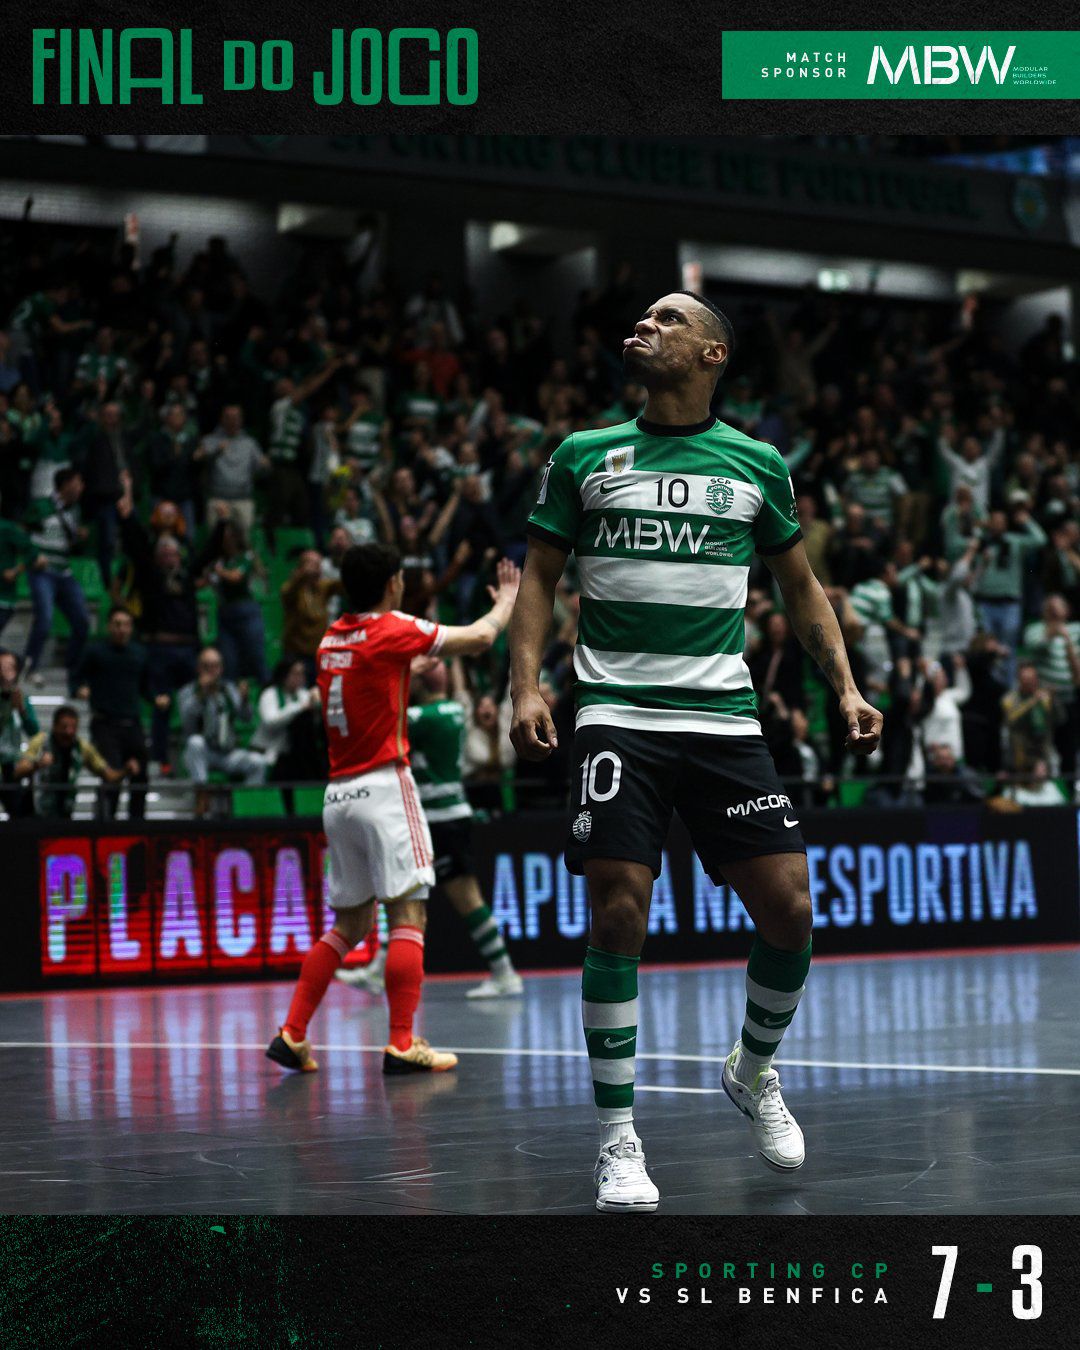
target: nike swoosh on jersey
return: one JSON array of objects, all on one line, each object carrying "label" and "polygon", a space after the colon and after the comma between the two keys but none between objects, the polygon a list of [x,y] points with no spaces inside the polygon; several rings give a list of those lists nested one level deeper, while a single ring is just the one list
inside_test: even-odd
[{"label": "nike swoosh on jersey", "polygon": [[609,1037],[604,1040],[604,1048],[613,1049],[621,1047],[634,1041],[636,1039],[635,1035],[622,1040],[614,1041]]},{"label": "nike swoosh on jersey", "polygon": [[606,495],[624,488],[637,485],[647,485],[661,480],[645,480],[634,478],[619,481],[605,480],[599,485],[599,491],[601,495]]},{"label": "nike swoosh on jersey", "polygon": [[786,827],[790,828],[794,827],[799,824],[799,820],[789,820],[785,815],[783,822]]}]

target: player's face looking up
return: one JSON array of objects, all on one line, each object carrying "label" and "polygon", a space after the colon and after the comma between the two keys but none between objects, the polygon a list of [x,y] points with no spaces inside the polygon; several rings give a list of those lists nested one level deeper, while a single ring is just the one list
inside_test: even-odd
[{"label": "player's face looking up", "polygon": [[628,375],[649,389],[682,384],[702,377],[714,382],[728,355],[728,348],[721,336],[713,314],[689,296],[669,294],[651,306],[636,324],[634,334],[625,340],[623,348],[624,367]]}]

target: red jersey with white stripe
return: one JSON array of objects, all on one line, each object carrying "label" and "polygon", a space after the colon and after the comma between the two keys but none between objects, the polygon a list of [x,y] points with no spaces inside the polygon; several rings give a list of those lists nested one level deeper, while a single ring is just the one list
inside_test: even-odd
[{"label": "red jersey with white stripe", "polygon": [[317,653],[318,682],[327,734],[331,779],[353,777],[394,761],[407,765],[409,749],[406,721],[411,663],[414,656],[437,653],[446,633],[444,626],[397,611],[357,615],[343,614],[326,632]]}]

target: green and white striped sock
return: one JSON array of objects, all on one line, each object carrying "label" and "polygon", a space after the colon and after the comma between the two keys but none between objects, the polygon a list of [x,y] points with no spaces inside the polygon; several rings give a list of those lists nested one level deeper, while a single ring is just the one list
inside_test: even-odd
[{"label": "green and white striped sock", "polygon": [[602,1145],[615,1142],[622,1137],[638,1139],[633,1127],[633,1111],[637,1022],[637,980],[639,959],[601,951],[590,946],[587,950],[582,979],[582,1018],[592,1077]]},{"label": "green and white striped sock", "polygon": [[489,906],[484,904],[465,916],[465,921],[474,942],[494,975],[509,974],[513,968],[502,937]]},{"label": "green and white striped sock", "polygon": [[805,989],[805,981],[811,962],[812,941],[800,952],[786,952],[770,946],[759,937],[755,939],[748,962],[746,980],[747,999],[745,1017],[741,1035],[742,1052],[733,1067],[735,1078],[753,1088],[759,1074],[769,1067]]}]

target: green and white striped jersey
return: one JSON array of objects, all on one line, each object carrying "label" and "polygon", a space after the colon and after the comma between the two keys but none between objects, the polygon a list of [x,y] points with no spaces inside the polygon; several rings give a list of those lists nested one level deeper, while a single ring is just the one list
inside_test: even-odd
[{"label": "green and white striped jersey", "polygon": [[116,379],[124,376],[128,370],[128,362],[124,357],[113,353],[103,354],[93,350],[87,350],[81,354],[76,365],[75,379],[84,383],[95,383],[102,375],[110,385]]},{"label": "green and white striped jersey", "polygon": [[278,399],[271,405],[270,416],[269,456],[273,462],[288,464],[298,460],[306,424],[306,420],[303,413],[287,395]]},{"label": "green and white striped jersey", "polygon": [[713,419],[692,427],[663,426],[640,419],[609,428],[573,434],[558,447],[545,469],[528,533],[576,556],[581,588],[579,635],[574,659],[579,726],[596,723],[637,728],[735,735],[760,734],[755,696],[743,655],[748,572],[754,553],[782,553],[801,537],[789,473],[778,450]]},{"label": "green and white striped jersey", "polygon": [[462,784],[466,727],[466,713],[461,703],[450,697],[410,706],[407,713],[411,765],[425,815],[431,823],[471,818],[472,811]]},{"label": "green and white striped jersey", "polygon": [[81,519],[78,503],[65,507],[57,495],[53,494],[49,500],[32,503],[27,516],[27,528],[33,550],[46,558],[49,571],[64,575],[70,574],[70,556],[80,543],[79,532]]},{"label": "green and white striped jersey", "polygon": [[[1048,636],[1045,622],[1037,621],[1026,626],[1023,635],[1023,646],[1025,653],[1036,665],[1041,682],[1050,689],[1060,694],[1071,694],[1075,689],[1071,666],[1068,658],[1066,637],[1059,634]],[[1069,640],[1075,647],[1080,648],[1080,623],[1070,622],[1065,625]]]},{"label": "green and white striped jersey", "polygon": [[361,416],[348,429],[346,440],[346,453],[348,457],[357,459],[365,472],[371,470],[379,461],[382,443],[382,429],[385,419],[376,413],[369,413]]},{"label": "green and white striped jersey", "polygon": [[864,625],[887,625],[894,617],[892,594],[885,582],[879,578],[871,578],[856,584],[851,590],[850,599],[852,607]]}]

